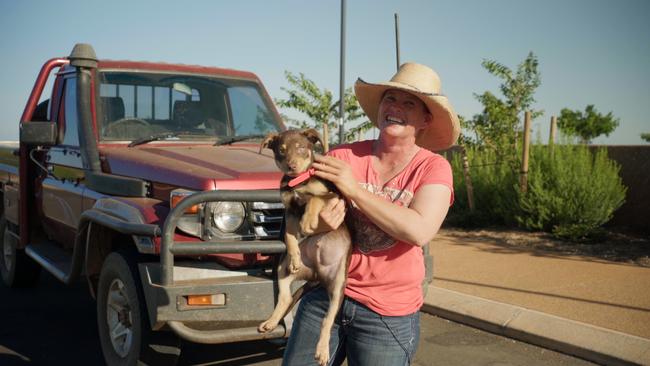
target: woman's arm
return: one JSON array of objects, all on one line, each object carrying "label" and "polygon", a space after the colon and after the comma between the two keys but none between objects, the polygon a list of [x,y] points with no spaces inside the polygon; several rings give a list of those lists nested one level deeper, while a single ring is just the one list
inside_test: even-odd
[{"label": "woman's arm", "polygon": [[317,156],[314,164],[317,176],[329,180],[335,184],[342,194],[355,203],[360,210],[374,223],[385,232],[395,238],[419,246],[424,246],[432,239],[438,231],[447,213],[451,196],[451,191],[447,186],[440,184],[431,184],[423,186],[417,191],[409,207],[402,207],[385,200],[360,187],[349,165],[343,161],[329,156]]}]

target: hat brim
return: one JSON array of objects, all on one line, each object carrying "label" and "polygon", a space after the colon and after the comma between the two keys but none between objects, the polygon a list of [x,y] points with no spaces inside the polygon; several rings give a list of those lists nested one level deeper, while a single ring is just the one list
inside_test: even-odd
[{"label": "hat brim", "polygon": [[372,123],[378,128],[378,108],[384,94],[387,90],[394,89],[405,91],[414,95],[424,102],[424,103],[433,116],[433,120],[429,127],[421,131],[416,138],[416,144],[431,151],[439,151],[447,149],[455,144],[460,133],[460,125],[458,117],[445,95],[424,93],[414,87],[400,83],[394,82],[379,83],[375,84],[365,82],[361,79],[358,79],[355,84],[355,94],[360,105]]}]

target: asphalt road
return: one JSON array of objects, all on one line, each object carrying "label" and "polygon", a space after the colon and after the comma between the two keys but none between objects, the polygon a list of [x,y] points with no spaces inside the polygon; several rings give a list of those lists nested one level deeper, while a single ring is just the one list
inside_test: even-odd
[{"label": "asphalt road", "polygon": [[[102,365],[103,361],[97,335],[94,301],[90,298],[84,283],[67,287],[46,273],[42,273],[38,287],[26,290],[10,290],[0,284],[0,365]],[[594,365],[588,362],[444,320],[424,313],[422,319],[421,340],[414,365],[471,365],[475,366],[488,365],[495,366],[518,365]],[[269,342],[244,342],[236,345],[208,345],[188,344],[184,345],[179,365],[242,366],[246,365],[267,366],[276,366],[280,364],[283,347]]]}]

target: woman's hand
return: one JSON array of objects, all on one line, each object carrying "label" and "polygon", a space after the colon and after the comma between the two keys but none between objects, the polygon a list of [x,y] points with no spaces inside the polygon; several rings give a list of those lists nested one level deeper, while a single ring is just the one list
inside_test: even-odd
[{"label": "woman's hand", "polygon": [[316,170],[314,175],[332,182],[339,190],[343,195],[350,199],[354,199],[355,194],[359,191],[359,186],[355,176],[349,164],[339,159],[329,156],[315,155],[315,161],[312,165]]},{"label": "woman's hand", "polygon": [[345,201],[339,198],[335,198],[328,201],[328,202],[319,213],[319,221],[318,226],[315,231],[315,233],[320,233],[332,231],[338,229],[343,222],[345,217],[346,212]]}]

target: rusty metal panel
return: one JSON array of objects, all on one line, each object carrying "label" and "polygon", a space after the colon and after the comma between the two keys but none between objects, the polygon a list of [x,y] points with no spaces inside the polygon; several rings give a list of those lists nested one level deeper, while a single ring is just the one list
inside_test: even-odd
[{"label": "rusty metal panel", "polygon": [[[160,276],[161,272],[159,263],[141,263],[139,268],[150,318],[154,329],[160,328],[167,321],[177,321],[195,323],[205,323],[218,328],[212,330],[239,328],[243,325],[255,325],[265,320],[273,311],[276,301],[276,290],[270,271],[259,270],[241,271],[230,271],[224,268],[220,269],[212,263],[212,267],[198,268],[194,278],[182,274],[182,266],[175,266],[174,274],[182,280],[177,281],[171,286],[160,286]],[[187,304],[186,296],[200,294],[225,294],[225,305],[219,306],[191,306]]]}]

